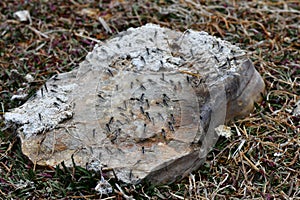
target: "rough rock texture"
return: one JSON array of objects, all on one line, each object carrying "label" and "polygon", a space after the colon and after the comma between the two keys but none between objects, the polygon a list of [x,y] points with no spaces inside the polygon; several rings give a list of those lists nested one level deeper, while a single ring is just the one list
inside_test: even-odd
[{"label": "rough rock texture", "polygon": [[67,73],[60,74],[53,77],[25,104],[5,114],[6,123],[13,123],[17,125],[22,144],[22,150],[32,161],[40,165],[50,165],[54,166],[64,161],[67,166],[72,166],[72,154],[77,164],[92,169],[106,167],[113,168],[118,179],[128,183],[135,183],[146,180],[155,184],[172,182],[185,176],[190,172],[198,168],[205,160],[207,154],[218,139],[215,128],[225,123],[233,117],[247,115],[253,107],[253,102],[259,100],[260,94],[264,89],[264,83],[244,51],[238,47],[202,32],[188,30],[183,33],[170,30],[151,24],[135,29],[131,28],[100,46],[96,46],[92,52],[88,54],[85,61],[81,63],[79,68]]}]

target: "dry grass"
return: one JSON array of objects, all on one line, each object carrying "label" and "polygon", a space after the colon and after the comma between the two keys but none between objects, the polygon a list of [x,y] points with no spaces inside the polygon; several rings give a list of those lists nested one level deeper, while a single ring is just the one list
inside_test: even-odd
[{"label": "dry grass", "polygon": [[[0,197],[17,199],[52,198],[80,199],[101,198],[122,198],[128,196],[139,198],[164,199],[168,198],[175,199],[291,199],[300,198],[300,134],[299,116],[293,116],[292,112],[300,94],[300,38],[300,3],[296,0],[280,1],[226,1],[166,0],[138,2],[134,1],[101,1],[97,2],[85,0],[79,1],[11,1],[5,0],[0,2],[0,77],[0,94],[1,98],[0,117]],[[99,177],[95,174],[77,166],[72,170],[65,168],[33,169],[32,163],[21,154],[19,142],[15,136],[14,129],[5,127],[2,115],[6,111],[22,104],[27,99],[11,100],[13,94],[24,93],[30,95],[52,75],[70,70],[83,60],[87,52],[91,50],[97,41],[106,39],[113,35],[130,27],[136,27],[150,22],[181,31],[188,29],[203,30],[236,44],[247,50],[256,67],[264,79],[267,89],[263,102],[257,105],[252,115],[231,124],[235,135],[227,140],[221,138],[202,167],[185,179],[175,184],[156,187],[139,185],[135,187],[122,186],[122,191],[116,188],[111,197],[98,195],[93,189]],[[13,17],[13,13],[19,10],[30,10],[32,23],[20,22]],[[99,15],[107,22],[111,31],[106,31],[98,20]],[[25,85],[25,74],[31,74],[34,78],[34,82]]]}]

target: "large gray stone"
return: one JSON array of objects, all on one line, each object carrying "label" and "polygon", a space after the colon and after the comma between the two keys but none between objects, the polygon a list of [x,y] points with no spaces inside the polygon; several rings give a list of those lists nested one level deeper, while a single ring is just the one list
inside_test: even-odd
[{"label": "large gray stone", "polygon": [[214,37],[206,33],[189,30],[183,33],[164,28],[152,24],[148,24],[136,29],[131,28],[119,34],[102,45],[97,45],[92,52],[88,54],[85,61],[81,63],[79,68],[67,73],[59,74],[53,77],[25,104],[5,114],[6,123],[17,125],[17,130],[21,139],[23,152],[36,164],[54,166],[64,161],[67,166],[72,166],[72,154],[76,163],[84,167],[101,169],[102,167],[113,168],[118,179],[127,183],[136,183],[146,179],[154,184],[169,183],[179,179],[196,169],[205,161],[206,156],[219,137],[214,129],[235,117],[247,115],[253,107],[253,102],[259,100],[260,94],[264,89],[263,81],[244,51],[230,43]]}]

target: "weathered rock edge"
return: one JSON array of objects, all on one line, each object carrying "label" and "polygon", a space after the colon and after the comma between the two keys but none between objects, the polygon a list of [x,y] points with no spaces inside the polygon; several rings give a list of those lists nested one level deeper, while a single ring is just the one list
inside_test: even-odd
[{"label": "weathered rock edge", "polygon": [[41,165],[56,165],[63,161],[72,168],[72,154],[77,164],[92,169],[113,168],[118,179],[125,182],[134,184],[143,181],[159,184],[169,183],[182,178],[200,166],[205,160],[207,154],[219,138],[214,129],[237,116],[247,115],[253,108],[253,102],[259,101],[264,88],[263,81],[244,51],[229,43],[202,32],[188,30],[182,33],[150,24],[126,31],[107,41],[104,45],[96,46],[79,68],[67,73],[59,74],[53,77],[29,100],[23,105],[3,115],[7,124],[15,124],[22,142],[22,151],[35,163]]}]

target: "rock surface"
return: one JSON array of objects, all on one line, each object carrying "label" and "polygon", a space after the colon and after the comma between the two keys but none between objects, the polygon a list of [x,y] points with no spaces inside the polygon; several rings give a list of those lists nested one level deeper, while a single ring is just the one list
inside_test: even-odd
[{"label": "rock surface", "polygon": [[127,183],[137,183],[145,180],[157,184],[169,183],[182,178],[201,165],[218,138],[215,128],[238,116],[246,115],[252,110],[254,101],[258,101],[264,89],[263,81],[244,51],[234,45],[203,32],[188,30],[183,33],[174,31],[151,24],[135,29],[131,28],[109,40],[103,45],[95,47],[78,69],[54,76],[29,100],[24,105],[5,114],[6,124],[16,124],[22,143],[22,151],[36,164],[54,166],[64,161],[67,166],[72,166],[71,156],[73,156],[75,163],[90,169],[113,168],[118,179]]}]

